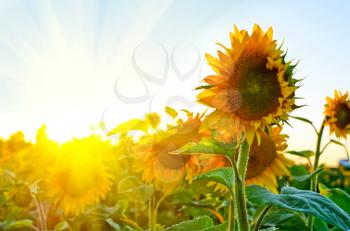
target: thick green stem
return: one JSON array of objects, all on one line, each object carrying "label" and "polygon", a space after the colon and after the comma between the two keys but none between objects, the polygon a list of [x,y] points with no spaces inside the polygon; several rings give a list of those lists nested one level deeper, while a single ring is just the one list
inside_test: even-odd
[{"label": "thick green stem", "polygon": [[155,206],[156,208],[155,201],[155,195],[153,192],[149,199],[148,213],[149,221],[149,231],[156,231],[156,219]]},{"label": "thick green stem", "polygon": [[246,140],[241,145],[240,147],[237,164],[237,168],[235,172],[234,183],[234,201],[236,205],[236,215],[238,227],[238,230],[243,231],[249,231],[250,227],[249,228],[249,223],[246,204],[245,191],[245,184],[244,182],[247,168],[248,164],[249,154],[250,147]]},{"label": "thick green stem", "polygon": [[[324,119],[320,128],[318,135],[315,153],[315,157],[314,161],[313,170],[315,170],[318,168],[320,156],[321,154],[321,146],[323,133],[325,125],[325,119]],[[314,192],[318,191],[317,190],[318,178],[318,174],[317,174],[311,178],[310,186],[310,190]],[[314,218],[313,216],[309,216],[308,219],[308,225],[309,231],[313,231]]]},{"label": "thick green stem", "polygon": [[271,208],[273,206],[268,206],[264,207],[264,208],[259,215],[256,221],[254,226],[253,231],[258,231],[262,222],[264,218]]},{"label": "thick green stem", "polygon": [[244,182],[245,176],[246,174],[249,157],[250,146],[249,145],[245,140],[241,145],[240,147],[237,164],[238,171],[240,179]]}]

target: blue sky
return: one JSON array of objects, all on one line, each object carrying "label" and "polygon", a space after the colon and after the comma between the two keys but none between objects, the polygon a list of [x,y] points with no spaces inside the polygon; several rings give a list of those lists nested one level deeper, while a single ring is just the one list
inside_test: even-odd
[{"label": "blue sky", "polygon": [[[235,23],[240,28],[251,30],[253,24],[258,23],[265,29],[273,25],[275,37],[279,42],[284,41],[284,49],[288,49],[288,58],[300,61],[296,73],[297,77],[304,78],[303,87],[298,91],[298,95],[305,98],[299,103],[310,105],[297,111],[295,115],[303,115],[315,121],[316,126],[321,122],[325,95],[332,95],[334,89],[346,90],[350,88],[348,73],[350,48],[350,32],[349,27],[350,3],[346,1],[183,1],[131,1],[83,0],[79,1],[57,0],[48,1],[40,0],[0,0],[0,135],[5,137],[17,130],[24,130],[28,138],[32,138],[37,128],[43,123],[47,124],[49,133],[53,138],[63,141],[73,136],[81,136],[90,132],[90,126],[102,120],[111,126],[132,116],[140,116],[149,111],[161,111],[166,103],[173,102],[176,107],[192,107],[196,93],[192,89],[198,85],[200,78],[211,72],[204,62],[204,53],[214,53],[217,48],[215,42],[220,41],[227,45],[229,40],[228,34]],[[289,128],[285,130],[290,136],[290,148],[301,149],[313,148],[315,141],[312,130],[303,124],[292,121],[293,129]],[[343,155],[342,149],[332,147],[322,160],[335,164],[338,157]],[[129,98],[144,99],[136,102],[121,100],[116,91]],[[160,84],[149,80],[147,74],[152,77],[166,80]]]}]

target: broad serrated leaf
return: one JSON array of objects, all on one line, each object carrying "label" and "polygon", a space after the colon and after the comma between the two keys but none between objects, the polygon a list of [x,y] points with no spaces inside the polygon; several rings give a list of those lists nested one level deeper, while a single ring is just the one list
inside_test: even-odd
[{"label": "broad serrated leaf", "polygon": [[231,192],[232,190],[232,184],[234,177],[233,172],[233,168],[227,167],[222,167],[224,168],[220,168],[213,170],[207,172],[207,173],[199,175],[194,178],[196,180],[207,180],[216,182],[225,185]]},{"label": "broad serrated leaf", "polygon": [[319,186],[320,194],[328,198],[338,205],[341,208],[349,214],[350,214],[350,196],[348,193],[341,189],[337,188],[330,189],[325,187],[320,184]]},{"label": "broad serrated leaf", "polygon": [[230,157],[234,156],[233,155],[234,149],[237,145],[234,143],[228,144],[211,139],[203,139],[197,143],[192,142],[185,145],[178,150],[176,151],[180,154],[217,154],[226,155]]},{"label": "broad serrated leaf", "polygon": [[319,173],[323,171],[323,168],[318,168],[318,169],[309,174],[304,175],[292,176],[293,178],[293,180],[295,180],[299,182],[303,182],[310,179],[311,178]]},{"label": "broad serrated leaf", "polygon": [[287,151],[288,154],[296,155],[302,157],[306,158],[310,158],[310,157],[314,156],[314,152],[310,150],[304,150],[302,151]]},{"label": "broad serrated leaf", "polygon": [[314,223],[314,227],[315,231],[329,231],[329,229],[327,223],[326,223],[322,220],[318,218],[315,218]]},{"label": "broad serrated leaf", "polygon": [[168,106],[165,107],[165,112],[174,119],[175,118],[177,117],[178,113],[176,110]]},{"label": "broad serrated leaf", "polygon": [[172,226],[165,229],[162,230],[164,231],[201,231],[205,230],[214,226],[213,222],[211,218],[207,216],[200,216],[202,217],[198,217],[192,220],[182,222],[178,224]]},{"label": "broad serrated leaf", "polygon": [[227,231],[227,222],[223,223],[219,225],[216,225],[212,227],[202,230],[203,231]]},{"label": "broad serrated leaf", "polygon": [[124,134],[129,132],[132,131],[138,130],[143,131],[147,131],[149,126],[149,124],[145,121],[141,119],[132,119],[118,125],[109,132],[108,133],[107,135]]},{"label": "broad serrated leaf", "polygon": [[260,186],[255,185],[247,187],[247,194],[249,199],[253,204],[262,205],[271,205],[277,207],[284,208],[296,211],[315,216],[325,221],[330,224],[342,229],[346,230],[350,230],[350,216],[337,205],[333,202],[320,194],[304,190],[299,190],[295,188],[291,187],[283,187],[281,193],[282,194],[275,194]]},{"label": "broad serrated leaf", "polygon": [[279,230],[287,231],[302,230],[306,230],[306,226],[304,221],[302,215],[294,211],[282,208],[272,208],[264,218],[263,221],[263,227],[277,228]]}]

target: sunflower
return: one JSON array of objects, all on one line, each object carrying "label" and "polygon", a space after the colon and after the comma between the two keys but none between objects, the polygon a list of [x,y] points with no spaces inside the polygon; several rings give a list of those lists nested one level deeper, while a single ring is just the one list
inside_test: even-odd
[{"label": "sunflower", "polygon": [[[288,136],[281,133],[282,127],[272,127],[270,137],[266,134],[261,134],[261,142],[260,146],[255,138],[250,149],[248,167],[245,181],[246,185],[256,184],[267,188],[277,193],[277,184],[276,177],[281,176],[288,176],[289,174],[288,167],[293,166],[293,161],[287,158],[283,153],[287,147],[286,139]],[[209,159],[204,162],[203,171],[208,171],[220,167],[230,166],[229,163],[225,157],[221,156],[216,156]],[[222,185],[217,185],[216,189],[221,191],[224,189]],[[213,183],[208,184],[212,185]]]},{"label": "sunflower", "polygon": [[270,127],[271,124],[277,124],[288,119],[288,113],[292,111],[295,107],[295,94],[297,80],[293,79],[293,70],[296,65],[291,65],[291,62],[285,62],[285,54],[273,39],[273,32],[271,27],[264,33],[258,25],[254,25],[252,34],[250,35],[244,30],[239,30],[235,25],[233,33],[230,33],[231,44],[231,48],[228,48],[219,43],[220,46],[224,48],[224,52],[218,50],[218,59],[206,53],[206,58],[216,75],[209,75],[202,80],[208,85],[197,88],[203,90],[197,97],[199,102],[216,109],[204,120],[203,128],[217,129],[218,133],[218,138],[224,141],[232,142],[232,138],[240,139],[243,134],[251,145],[255,136],[260,134]]},{"label": "sunflower", "polygon": [[80,139],[75,139],[62,145],[60,152],[60,158],[55,166],[51,168],[46,180],[47,186],[47,193],[50,198],[52,198],[57,207],[63,208],[65,214],[77,215],[84,211],[86,207],[99,203],[100,200],[105,198],[107,193],[110,189],[114,178],[109,172],[108,167],[104,164],[102,152],[104,156],[106,152],[111,151],[102,142],[92,135],[91,137]]},{"label": "sunflower", "polygon": [[135,163],[135,167],[138,172],[142,172],[142,178],[145,183],[153,183],[156,189],[163,191],[165,194],[169,194],[179,186],[185,178],[191,182],[192,177],[200,172],[199,161],[196,155],[183,156],[174,152],[187,143],[199,141],[201,135],[199,131],[202,116],[200,115],[193,116],[192,114],[188,114],[188,119],[185,121],[180,120],[176,126],[170,127],[164,131],[158,131],[157,133],[143,137],[134,148]]},{"label": "sunflower", "polygon": [[350,101],[348,97],[348,93],[347,91],[344,95],[339,91],[335,91],[334,94],[334,98],[327,97],[326,100],[327,100],[327,104],[325,105],[325,109],[324,113],[326,117],[326,120],[325,125],[328,125],[330,128],[330,134],[335,133],[335,135],[339,138],[341,137],[346,138],[347,134],[350,134]]}]

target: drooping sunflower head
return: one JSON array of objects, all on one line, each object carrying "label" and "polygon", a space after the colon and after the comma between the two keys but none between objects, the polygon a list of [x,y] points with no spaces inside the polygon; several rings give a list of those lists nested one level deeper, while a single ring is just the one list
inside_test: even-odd
[{"label": "drooping sunflower head", "polygon": [[63,144],[60,151],[60,158],[55,166],[50,169],[48,176],[46,180],[48,194],[49,198],[52,198],[57,207],[63,208],[65,215],[77,215],[84,211],[86,207],[99,203],[100,200],[105,198],[107,193],[110,189],[114,178],[110,173],[108,168],[104,162],[102,154],[106,149],[100,145],[103,143],[97,141],[94,137],[91,137],[80,140],[76,139],[70,142]]},{"label": "drooping sunflower head", "polygon": [[192,176],[200,172],[199,163],[196,156],[184,156],[179,154],[175,154],[175,151],[184,145],[191,142],[197,142],[200,138],[199,130],[201,123],[201,116],[199,115],[193,117],[190,113],[187,121],[179,121],[178,125],[170,128],[165,131],[160,131],[155,134],[143,137],[134,148],[135,164],[136,171],[142,172],[142,179],[147,183],[153,183],[158,190],[162,190],[165,194],[169,194],[180,185],[185,177],[189,180],[191,180]]},{"label": "drooping sunflower head", "polygon": [[[271,135],[264,134],[266,133],[261,134],[261,142],[259,146],[257,138],[255,138],[250,148],[249,159],[245,182],[247,185],[256,184],[267,188],[275,192],[277,191],[277,182],[276,178],[282,176],[288,176],[289,172],[288,169],[294,162],[286,157],[283,152],[287,147],[286,141],[287,135],[281,134],[281,127],[274,126],[271,130]],[[203,170],[208,171],[216,168],[230,166],[230,164],[224,156],[215,156],[206,161]],[[216,185],[216,189],[221,191],[225,188],[221,185]]]},{"label": "drooping sunflower head", "polygon": [[294,162],[286,157],[284,153],[283,153],[287,147],[286,140],[288,136],[281,133],[282,127],[273,127],[270,136],[263,134],[261,136],[261,142],[259,146],[256,138],[250,148],[248,167],[246,178],[246,185],[257,184],[267,188],[275,192],[277,191],[277,183],[276,178],[282,176],[287,176],[290,174],[288,168],[288,167],[292,166]]},{"label": "drooping sunflower head", "polygon": [[258,25],[255,25],[251,34],[244,30],[238,30],[236,26],[234,32],[230,34],[231,44],[230,49],[220,44],[224,48],[224,52],[218,50],[218,59],[208,54],[206,56],[209,64],[216,74],[207,76],[204,80],[208,85],[198,88],[203,90],[198,96],[198,101],[216,109],[203,123],[208,127],[215,128],[224,133],[234,134],[238,139],[244,134],[250,144],[253,140],[257,130],[264,131],[269,128],[271,124],[276,124],[288,119],[288,113],[292,111],[295,107],[295,93],[297,80],[293,79],[293,70],[296,65],[291,65],[291,62],[285,62],[285,54],[273,39],[273,33],[271,27],[264,33]]},{"label": "drooping sunflower head", "polygon": [[333,132],[339,138],[341,137],[346,138],[347,134],[350,134],[350,101],[348,97],[348,91],[344,94],[338,91],[335,91],[334,96],[334,98],[327,97],[326,100],[327,100],[327,104],[325,105],[325,109],[324,113],[326,117],[326,122],[325,124],[329,126],[331,135]]}]

